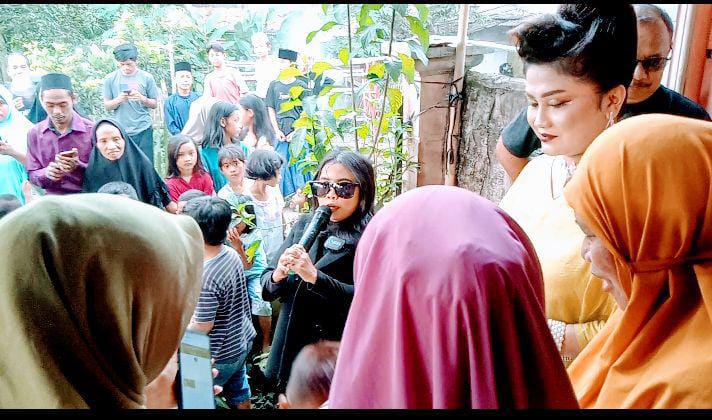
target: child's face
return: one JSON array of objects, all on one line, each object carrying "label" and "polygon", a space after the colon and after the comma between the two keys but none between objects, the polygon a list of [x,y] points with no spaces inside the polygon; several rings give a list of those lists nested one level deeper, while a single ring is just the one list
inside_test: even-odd
[{"label": "child's face", "polygon": [[245,127],[250,127],[252,124],[254,117],[254,111],[248,108],[242,107],[240,106],[238,109],[240,116],[240,121],[242,126]]},{"label": "child's face", "polygon": [[269,52],[269,45],[263,41],[262,40],[258,40],[253,43],[253,49],[254,53],[257,58],[263,58],[267,56]]},{"label": "child's face", "polygon": [[224,63],[225,59],[225,54],[211,49],[208,53],[208,59],[211,64],[216,67],[219,67]]},{"label": "child's face", "polygon": [[182,174],[192,174],[194,168],[197,162],[197,150],[193,142],[188,142],[182,145],[181,145],[178,151],[176,162],[176,165]]},{"label": "child's face", "polygon": [[227,117],[221,119],[221,125],[223,128],[226,136],[230,138],[237,138],[242,128],[240,121],[239,111],[236,110]]},{"label": "child's face", "polygon": [[234,159],[223,159],[220,163],[220,169],[224,176],[228,178],[228,179],[231,184],[236,184],[241,185],[244,177],[244,162],[236,158]]},{"label": "child's face", "polygon": [[276,172],[276,176],[266,181],[266,184],[272,187],[276,187],[278,184],[281,178],[281,169],[278,169]]},{"label": "child's face", "polygon": [[193,82],[193,77],[191,72],[187,71],[179,71],[175,73],[177,87],[184,90],[191,90]]}]

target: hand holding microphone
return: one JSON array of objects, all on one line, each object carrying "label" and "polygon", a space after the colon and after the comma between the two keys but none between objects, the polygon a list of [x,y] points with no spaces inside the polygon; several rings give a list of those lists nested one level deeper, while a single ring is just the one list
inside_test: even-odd
[{"label": "hand holding microphone", "polygon": [[315,212],[314,216],[305,230],[299,242],[287,248],[280,257],[276,268],[272,275],[272,279],[276,284],[287,277],[290,271],[300,276],[303,280],[313,284],[316,280],[317,271],[309,256],[308,251],[312,246],[318,235],[325,227],[331,216],[331,209],[326,206],[321,206]]}]

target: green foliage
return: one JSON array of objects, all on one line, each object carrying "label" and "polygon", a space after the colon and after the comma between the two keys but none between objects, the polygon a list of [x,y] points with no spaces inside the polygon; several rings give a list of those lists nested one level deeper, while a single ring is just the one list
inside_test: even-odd
[{"label": "green foliage", "polygon": [[22,50],[25,45],[40,38],[54,43],[65,44],[69,50],[82,45],[85,40],[96,38],[109,28],[120,12],[122,5],[57,4],[6,4],[0,6],[0,31],[4,45],[9,50]]},{"label": "green foliage", "polygon": [[[302,105],[301,117],[292,124],[295,131],[290,144],[292,158],[290,164],[296,164],[303,173],[314,172],[318,164],[337,141],[342,144],[349,140],[354,139],[354,149],[370,156],[376,170],[377,182],[377,205],[381,206],[401,192],[405,172],[415,169],[418,165],[403,147],[403,135],[412,130],[412,126],[403,123],[402,114],[403,94],[398,87],[400,83],[410,84],[414,82],[415,58],[427,63],[426,53],[429,43],[429,34],[426,24],[429,9],[424,5],[396,5],[373,4],[355,5],[347,17],[346,4],[322,5],[327,22],[319,29],[309,33],[306,40],[308,44],[320,32],[325,32],[336,26],[347,27],[346,18],[354,22],[353,42],[339,47],[334,55],[345,65],[353,66],[351,59],[358,57],[381,57],[381,46],[386,40],[391,44],[399,39],[408,42],[410,54],[391,52],[390,57],[372,63],[367,70],[367,82],[354,91],[356,105],[362,104],[365,92],[385,92],[385,97],[376,94],[369,112],[363,107],[343,107],[336,103],[342,92],[322,92],[319,96],[328,96],[326,103],[316,100],[317,95],[309,89],[294,90],[291,94],[292,100],[284,103],[280,113]],[[286,70],[280,75],[280,81],[296,77],[306,78],[312,87],[316,77],[332,66],[328,63],[318,62],[313,65],[310,72],[303,74],[294,68]],[[400,27],[401,35],[396,34],[396,27]],[[383,15],[389,16],[389,20],[382,20]]]},{"label": "green foliage", "polygon": [[[192,64],[196,91],[201,92],[204,77],[210,70],[206,48],[209,42],[221,41],[228,52],[228,59],[248,60],[252,58],[251,35],[264,29],[267,22],[275,17],[273,8],[252,13],[248,11],[240,22],[221,23],[222,14],[218,8],[207,20],[182,5],[130,4],[103,4],[99,5],[81,4],[38,4],[34,5],[0,5],[0,35],[3,41],[0,56],[16,50],[27,55],[31,65],[37,69],[66,73],[72,78],[79,104],[89,117],[94,120],[109,116],[103,104],[103,82],[107,75],[117,69],[112,51],[116,45],[126,42],[135,42],[139,51],[139,67],[153,75],[159,87],[165,86],[167,95],[172,92],[169,58],[172,54],[173,62],[187,61]],[[167,168],[165,150],[168,134],[165,128],[156,124],[154,132],[155,166],[160,175],[165,175]]]}]

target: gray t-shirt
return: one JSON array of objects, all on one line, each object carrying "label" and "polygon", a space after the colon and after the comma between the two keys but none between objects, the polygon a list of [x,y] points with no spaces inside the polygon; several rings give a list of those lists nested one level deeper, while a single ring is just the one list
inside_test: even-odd
[{"label": "gray t-shirt", "polygon": [[[154,78],[151,74],[139,69],[131,76],[124,76],[119,70],[110,73],[104,81],[103,90],[104,98],[110,100],[116,98],[125,90],[136,90],[148,98],[152,99],[156,99],[158,95],[158,89]],[[121,104],[113,112],[113,116],[123,127],[128,135],[135,135],[149,128],[152,123],[150,109],[146,107],[137,101],[130,100]]]}]

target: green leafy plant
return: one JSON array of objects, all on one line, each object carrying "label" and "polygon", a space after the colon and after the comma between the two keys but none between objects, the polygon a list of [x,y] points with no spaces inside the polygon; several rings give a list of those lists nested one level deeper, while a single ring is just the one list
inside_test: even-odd
[{"label": "green leafy plant", "polygon": [[[231,216],[231,225],[237,226],[240,222],[244,222],[249,227],[254,229],[257,228],[255,221],[256,216],[253,214],[246,211],[246,207],[251,203],[248,202],[242,202],[235,207],[231,206],[232,211]],[[262,242],[260,238],[251,243],[245,250],[248,262],[252,262],[259,247]]]},{"label": "green leafy plant", "polygon": [[[296,107],[301,109],[300,117],[292,124],[295,131],[289,146],[292,157],[289,164],[296,164],[303,173],[313,173],[323,157],[331,151],[334,143],[347,144],[353,142],[353,149],[370,157],[376,170],[377,192],[377,206],[382,206],[401,192],[405,173],[418,167],[417,163],[402,145],[406,133],[412,131],[412,125],[403,121],[402,113],[403,97],[401,86],[414,84],[415,59],[427,62],[426,50],[429,44],[429,34],[426,28],[428,9],[425,5],[402,5],[365,4],[358,7],[352,19],[351,5],[325,5],[321,8],[329,20],[318,29],[309,33],[306,40],[310,42],[320,32],[344,25],[348,28],[348,45],[341,48],[337,55],[341,64],[349,67],[352,83],[350,107],[338,104],[343,92],[334,91],[331,85],[318,92],[294,86],[290,92],[291,99],[283,104],[279,112],[284,112]],[[311,87],[324,72],[333,68],[333,63],[318,61],[305,74],[292,66],[279,75],[280,81],[301,76]],[[368,67],[366,82],[357,88],[353,82],[353,59],[359,56],[378,58]],[[394,53],[392,46],[395,39],[395,22],[408,26],[406,41],[410,54]],[[371,15],[384,12],[391,16],[388,25],[379,24]],[[381,45],[388,41],[388,54],[381,58]],[[351,20],[356,21],[355,32],[352,37]],[[346,14],[341,11],[342,6],[346,8]]]}]

